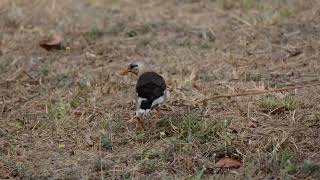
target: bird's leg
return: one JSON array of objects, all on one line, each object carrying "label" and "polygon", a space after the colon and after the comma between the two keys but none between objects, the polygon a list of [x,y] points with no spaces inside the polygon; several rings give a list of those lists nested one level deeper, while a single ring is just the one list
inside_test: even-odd
[{"label": "bird's leg", "polygon": [[152,127],[156,127],[157,124],[160,120],[160,108],[158,107],[154,108],[156,109],[156,120],[153,121]]},{"label": "bird's leg", "polygon": [[145,129],[144,120],[139,116],[136,117],[140,126],[144,131]]},{"label": "bird's leg", "polygon": [[157,119],[160,119],[160,107],[156,107],[156,113]]},{"label": "bird's leg", "polygon": [[162,110],[167,111],[172,111],[172,108],[164,104],[163,106],[162,104]]},{"label": "bird's leg", "polygon": [[140,128],[144,130],[145,128],[144,121],[142,117],[141,118],[141,114],[136,113],[136,115],[131,118],[128,122],[129,123],[133,123],[136,125],[136,129],[137,128],[141,129]]}]

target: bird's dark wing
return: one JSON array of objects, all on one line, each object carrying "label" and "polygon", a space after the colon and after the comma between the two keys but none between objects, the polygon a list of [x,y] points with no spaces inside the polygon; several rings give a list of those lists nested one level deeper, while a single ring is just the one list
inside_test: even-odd
[{"label": "bird's dark wing", "polygon": [[151,102],[164,94],[164,92],[166,89],[166,85],[164,80],[163,77],[154,72],[146,72],[139,77],[136,87],[136,91],[138,95],[138,97],[145,98],[149,101],[151,101]]}]

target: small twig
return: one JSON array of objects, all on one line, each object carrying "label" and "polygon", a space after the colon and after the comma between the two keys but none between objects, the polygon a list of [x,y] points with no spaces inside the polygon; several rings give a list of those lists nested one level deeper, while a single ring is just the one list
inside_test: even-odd
[{"label": "small twig", "polygon": [[216,8],[215,11],[225,16],[229,16],[229,17],[234,19],[241,23],[242,23],[250,27],[252,26],[252,24],[246,20],[239,17],[241,16],[233,14],[227,13],[226,14],[223,10],[219,9]]},{"label": "small twig", "polygon": [[[3,106],[1,109],[1,112],[0,113],[3,114],[4,114],[6,106],[6,104],[4,98],[2,98]],[[1,104],[2,104],[2,103],[1,102]]]},{"label": "small twig", "polygon": [[212,96],[201,100],[194,103],[194,105],[206,102],[210,100],[214,100],[220,98],[227,98],[243,96],[257,95],[274,92],[281,92],[286,91],[303,88],[311,87],[320,86],[320,83],[316,83],[314,84],[310,84],[297,86],[289,87],[280,88],[268,90],[262,90],[254,92],[247,92],[232,94],[227,94]]},{"label": "small twig", "polygon": [[102,145],[101,144],[102,140],[101,142],[101,135],[99,138],[100,143],[99,141],[99,150],[98,151],[100,152],[98,152],[100,160],[100,174],[101,180],[104,180],[104,171],[102,162],[102,158],[101,147]]}]

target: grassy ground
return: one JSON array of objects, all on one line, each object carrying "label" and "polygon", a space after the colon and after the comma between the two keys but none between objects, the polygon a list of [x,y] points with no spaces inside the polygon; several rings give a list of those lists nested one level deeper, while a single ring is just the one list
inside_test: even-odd
[{"label": "grassy ground", "polygon": [[[271,0],[267,1],[253,0],[152,0],[65,0],[2,0],[0,6],[0,178],[53,179],[162,179],[273,179],[317,179],[320,175],[320,87],[303,88],[293,91],[252,96],[216,99],[204,105],[190,106],[192,102],[217,94],[231,94],[246,91],[260,90],[307,84],[319,80],[320,74],[319,52],[320,48],[320,3],[316,0]],[[126,123],[134,113],[133,91],[136,77],[119,75],[120,70],[135,58],[152,64],[158,72],[164,76],[171,90],[171,98],[168,104],[170,111],[164,111],[157,126],[143,131],[136,130]],[[39,46],[39,42],[50,33],[61,34],[64,38],[64,46],[71,49],[47,52]],[[214,164],[223,157],[231,157],[242,161],[243,165],[237,169],[217,169]]]}]

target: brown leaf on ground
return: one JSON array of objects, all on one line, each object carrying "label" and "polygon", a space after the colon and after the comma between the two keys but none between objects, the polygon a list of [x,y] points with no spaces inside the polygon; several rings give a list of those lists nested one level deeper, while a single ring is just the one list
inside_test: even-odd
[{"label": "brown leaf on ground", "polygon": [[247,123],[247,127],[251,128],[255,128],[258,127],[258,123],[254,121],[250,121]]},{"label": "brown leaf on ground", "polygon": [[88,145],[91,146],[93,145],[93,140],[92,142],[91,135],[89,134],[85,134],[85,139]]},{"label": "brown leaf on ground", "polygon": [[222,168],[240,168],[238,167],[242,166],[243,163],[241,161],[231,158],[226,157],[224,158],[219,160],[215,165],[215,167]]},{"label": "brown leaf on ground", "polygon": [[0,3],[0,9],[3,9],[9,5],[9,0],[1,0]]},{"label": "brown leaf on ground", "polygon": [[55,49],[57,50],[61,50],[62,48],[62,43],[63,39],[60,35],[54,34],[51,35],[47,38],[39,43],[40,46],[48,51]]}]

